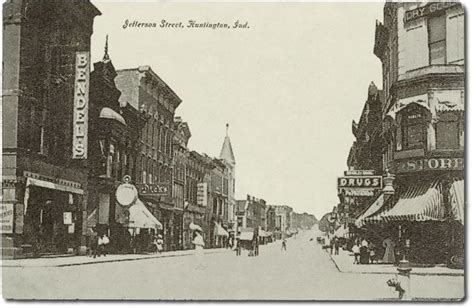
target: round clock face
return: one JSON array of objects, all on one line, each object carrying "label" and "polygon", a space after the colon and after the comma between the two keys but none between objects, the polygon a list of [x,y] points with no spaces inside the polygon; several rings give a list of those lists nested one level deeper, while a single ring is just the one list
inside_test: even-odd
[{"label": "round clock face", "polygon": [[116,191],[116,199],[119,204],[125,207],[131,206],[136,201],[138,197],[138,193],[137,190],[134,185],[127,183],[119,185],[119,186]]}]

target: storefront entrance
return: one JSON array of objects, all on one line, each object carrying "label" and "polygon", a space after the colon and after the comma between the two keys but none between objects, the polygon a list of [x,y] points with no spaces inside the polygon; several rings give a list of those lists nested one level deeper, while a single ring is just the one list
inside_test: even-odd
[{"label": "storefront entrance", "polygon": [[33,252],[37,254],[54,254],[73,253],[75,248],[79,247],[82,222],[82,217],[80,209],[80,196],[67,192],[29,185],[28,190],[29,190],[27,202],[25,207],[24,226],[24,247],[30,247]]}]

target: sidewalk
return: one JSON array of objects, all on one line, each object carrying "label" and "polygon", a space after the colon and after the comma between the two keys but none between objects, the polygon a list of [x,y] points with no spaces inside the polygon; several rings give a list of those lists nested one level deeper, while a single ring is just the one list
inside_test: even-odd
[{"label": "sidewalk", "polygon": [[[164,252],[160,254],[134,254],[116,255],[112,254],[105,256],[94,258],[86,256],[73,256],[53,258],[34,258],[28,259],[6,260],[2,260],[2,267],[59,267],[83,265],[101,263],[117,262],[161,258],[171,257],[188,256],[194,254],[194,250],[182,250],[178,251],[174,251]],[[216,248],[214,249],[207,249],[203,252],[206,254],[222,253],[231,250],[223,248]]]},{"label": "sidewalk", "polygon": [[[352,253],[344,250],[340,250],[338,255],[331,255],[328,253],[337,268],[340,272],[347,273],[370,274],[394,274],[398,273],[396,266],[388,264],[353,264],[354,258]],[[464,276],[464,269],[453,269],[441,266],[436,266],[434,267],[413,267],[410,275],[431,276]]]}]

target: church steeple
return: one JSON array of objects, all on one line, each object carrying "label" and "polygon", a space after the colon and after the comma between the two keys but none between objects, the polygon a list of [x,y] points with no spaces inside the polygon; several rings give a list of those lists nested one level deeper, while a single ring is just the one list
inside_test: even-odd
[{"label": "church steeple", "polygon": [[107,33],[106,38],[104,50],[103,62],[109,61],[110,59],[108,52],[108,35]]},{"label": "church steeple", "polygon": [[228,133],[229,128],[229,124],[226,124],[226,134],[222,147],[220,154],[220,159],[222,159],[232,164],[233,165],[235,165],[235,158],[233,152],[232,147]]}]

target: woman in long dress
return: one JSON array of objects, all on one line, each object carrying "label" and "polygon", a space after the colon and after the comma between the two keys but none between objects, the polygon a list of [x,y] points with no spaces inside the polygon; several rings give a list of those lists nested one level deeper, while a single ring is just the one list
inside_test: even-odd
[{"label": "woman in long dress", "polygon": [[385,247],[385,252],[383,258],[383,263],[393,264],[395,261],[394,244],[391,238],[386,238],[382,243],[383,247]]},{"label": "woman in long dress", "polygon": [[204,241],[202,236],[199,230],[195,230],[195,235],[193,240],[193,244],[195,245],[196,268],[200,269],[204,268],[203,262],[204,250]]}]

